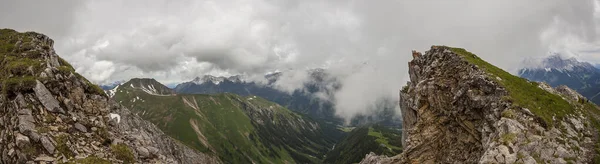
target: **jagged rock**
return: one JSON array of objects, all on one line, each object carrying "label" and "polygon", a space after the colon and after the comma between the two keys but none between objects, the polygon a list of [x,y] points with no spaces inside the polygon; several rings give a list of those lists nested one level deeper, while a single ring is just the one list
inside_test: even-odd
[{"label": "jagged rock", "polygon": [[75,123],[74,125],[74,129],[75,128],[81,132],[86,133],[87,133],[87,128],[83,125],[79,123]]},{"label": "jagged rock", "polygon": [[49,152],[47,153],[54,154],[55,148],[54,144],[52,143],[48,137],[42,137],[40,141],[41,141],[42,146]]},{"label": "jagged rock", "polygon": [[36,85],[34,89],[34,93],[35,92],[37,97],[47,110],[51,112],[62,113],[64,114],[64,110],[60,107],[59,103],[53,96],[50,92],[40,81],[36,80]]},{"label": "jagged rock", "polygon": [[[409,71],[410,80],[400,93],[400,104],[403,120],[403,153],[393,157],[378,156],[374,154],[367,155],[361,163],[522,163],[566,163],[565,159],[569,159],[571,163],[590,163],[594,155],[594,146],[582,144],[596,141],[598,129],[590,125],[590,119],[597,117],[590,110],[599,110],[598,108],[588,109],[590,104],[586,104],[585,98],[573,90],[563,86],[554,88],[544,83],[516,81],[517,77],[501,74],[508,77],[497,78],[498,69],[485,63],[479,58],[463,51],[442,46],[435,46],[422,55],[413,55],[414,59],[409,64]],[[572,113],[561,118],[555,115],[542,116],[544,110],[539,106],[525,108],[514,102],[514,97],[505,83],[520,85],[541,94],[560,97],[549,101],[556,104],[563,103],[573,108]],[[594,139],[580,137],[588,131]],[[546,97],[536,97],[529,103],[541,103],[536,101]]]}]

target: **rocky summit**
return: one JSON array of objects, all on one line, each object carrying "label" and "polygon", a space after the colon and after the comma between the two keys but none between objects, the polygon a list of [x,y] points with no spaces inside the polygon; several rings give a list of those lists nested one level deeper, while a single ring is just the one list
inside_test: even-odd
[{"label": "rocky summit", "polygon": [[0,163],[219,163],[218,158],[201,153],[187,147],[164,134],[159,128],[133,114],[129,110],[110,100],[99,87],[93,84],[75,72],[72,66],[56,54],[53,48],[53,40],[44,35],[33,32],[22,33],[8,29],[0,29],[0,88],[2,92],[0,96]]},{"label": "rocky summit", "polygon": [[400,102],[403,120],[403,153],[393,157],[379,156],[373,153],[367,155],[361,163],[596,163],[600,162],[598,148],[598,131],[600,127],[599,117],[600,111],[595,105],[573,90],[564,86],[553,88],[544,83],[531,82],[512,75],[488,63],[464,49],[441,46],[434,46],[424,54],[413,52],[414,59],[409,62],[410,82],[400,91]]}]

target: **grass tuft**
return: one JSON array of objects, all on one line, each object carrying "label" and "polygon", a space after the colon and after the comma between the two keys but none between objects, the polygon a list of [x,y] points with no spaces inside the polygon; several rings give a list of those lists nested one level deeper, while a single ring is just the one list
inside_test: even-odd
[{"label": "grass tuft", "polygon": [[117,144],[111,146],[111,150],[116,159],[122,160],[125,163],[133,163],[135,162],[134,155],[130,148],[127,145],[123,144]]},{"label": "grass tuft", "polygon": [[454,48],[448,47],[451,51],[463,57],[468,62],[477,66],[481,69],[492,75],[491,77],[499,77],[503,80],[499,80],[495,78],[490,78],[505,87],[509,94],[509,99],[516,104],[521,107],[530,109],[532,113],[541,118],[547,125],[555,125],[553,118],[561,119],[569,114],[573,114],[576,109],[568,102],[557,95],[548,92],[538,87],[537,83],[533,83],[525,79],[513,75],[483,60],[472,53],[460,48]]}]

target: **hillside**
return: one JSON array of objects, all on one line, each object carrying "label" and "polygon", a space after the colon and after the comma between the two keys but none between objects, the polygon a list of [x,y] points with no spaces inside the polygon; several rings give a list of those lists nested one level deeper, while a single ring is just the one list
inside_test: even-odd
[{"label": "hillside", "polygon": [[361,163],[511,163],[600,163],[598,137],[600,109],[576,92],[564,86],[552,88],[546,84],[533,82],[512,75],[488,63],[464,49],[441,46],[434,46],[424,54],[413,52],[414,59],[409,63],[410,80],[400,93],[403,121],[403,153],[393,157],[378,156],[373,153],[366,156]]},{"label": "hillside", "polygon": [[365,154],[372,152],[379,154],[391,156],[398,154],[402,152],[401,146],[401,132],[398,130],[376,124],[374,125],[367,125],[355,128],[345,137],[340,142],[336,144],[334,149],[328,153],[324,163],[340,164],[357,163],[361,161]]},{"label": "hillside", "polygon": [[187,145],[203,152],[217,155],[226,163],[320,163],[321,159],[329,150],[342,134],[332,126],[317,122],[309,118],[291,111],[279,105],[256,96],[241,96],[233,94],[217,94],[213,95],[191,94],[165,95],[149,94],[145,88],[136,86],[147,86],[150,82],[156,88],[159,83],[152,79],[134,79],[119,86],[116,91],[113,99],[119,102],[141,117],[154,123],[169,135],[181,141]]},{"label": "hillside", "polygon": [[342,119],[335,116],[332,102],[324,101],[312,94],[319,92],[329,92],[326,85],[337,85],[335,79],[332,79],[320,69],[309,71],[310,82],[304,84],[307,90],[298,90],[288,93],[277,89],[273,84],[278,81],[282,73],[275,73],[266,75],[265,78],[271,80],[266,84],[259,84],[255,82],[243,80],[242,76],[222,77],[217,77],[209,75],[205,75],[188,82],[177,85],[174,90],[178,93],[187,94],[211,94],[232,93],[245,96],[255,95],[279,104],[294,111],[306,114],[314,118],[318,118],[341,123]]},{"label": "hillside", "polygon": [[[211,94],[232,93],[244,96],[255,95],[279,104],[293,111],[305,114],[311,117],[342,125],[344,120],[336,116],[333,102],[327,101],[318,96],[324,93],[332,93],[338,90],[341,86],[339,81],[325,69],[311,69],[306,72],[309,79],[303,84],[304,88],[295,90],[290,94],[277,88],[276,84],[286,72],[279,72],[266,75],[265,78],[270,81],[266,84],[261,84],[251,81],[245,81],[242,76],[220,77],[206,75],[194,79],[194,80],[180,84],[174,89],[177,93],[186,94]],[[388,125],[400,125],[400,121],[396,116],[394,108],[396,100],[383,99],[378,102],[378,107],[372,115],[361,115],[353,118],[350,123],[352,127],[371,123],[382,122]]]},{"label": "hillside", "polygon": [[71,65],[57,55],[53,48],[54,41],[43,34],[32,32],[21,33],[10,29],[0,29],[0,108],[0,163],[144,163],[221,163],[214,157],[191,149],[162,133],[156,126],[132,114],[125,108],[108,99],[101,89],[77,73]]}]

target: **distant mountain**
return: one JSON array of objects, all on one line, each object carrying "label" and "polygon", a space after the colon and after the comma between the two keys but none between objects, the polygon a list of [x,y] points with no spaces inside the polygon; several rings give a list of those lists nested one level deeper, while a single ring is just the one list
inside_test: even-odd
[{"label": "distant mountain", "polygon": [[332,151],[328,153],[324,163],[338,164],[357,163],[363,159],[365,155],[372,152],[380,155],[393,156],[402,152],[402,142],[401,131],[395,128],[383,126],[375,124],[376,125],[367,125],[352,129],[347,136],[338,143]]},{"label": "distant mountain", "polygon": [[559,55],[554,55],[539,61],[531,62],[533,66],[529,68],[524,68],[519,71],[519,76],[534,81],[545,82],[554,87],[561,85],[565,85],[576,90],[578,92],[596,104],[600,104],[600,70],[589,63],[579,61],[574,58],[565,59]]},{"label": "distant mountain", "polygon": [[117,86],[125,82],[126,81],[115,81],[115,82],[108,84],[100,85],[98,86],[104,90],[109,90],[113,89]]},{"label": "distant mountain", "polygon": [[244,81],[241,76],[223,77],[218,77],[207,75],[196,78],[192,81],[183,83],[179,85],[174,89],[177,93],[192,94],[207,94],[234,93],[243,96],[255,95],[277,103],[292,110],[309,115],[313,117],[341,123],[342,120],[335,116],[332,102],[325,101],[313,95],[318,92],[330,92],[326,86],[334,82],[333,86],[339,85],[335,79],[328,79],[327,75],[321,70],[314,70],[309,72],[311,79],[305,86],[306,90],[297,90],[290,94],[277,89],[274,84],[280,77],[282,73],[269,74],[265,76],[269,81],[266,85],[253,82]]},{"label": "distant mountain", "polygon": [[[308,71],[309,80],[304,85],[304,89],[294,91],[290,94],[277,89],[276,84],[285,73],[280,72],[266,75],[265,78],[268,80],[266,84],[260,84],[253,82],[245,81],[242,76],[222,77],[218,77],[207,75],[196,78],[192,81],[183,83],[179,85],[174,89],[177,93],[188,94],[208,94],[233,93],[244,96],[255,95],[277,103],[287,108],[310,116],[314,118],[323,119],[341,124],[343,120],[335,115],[334,104],[330,102],[318,97],[319,93],[332,93],[336,91],[341,87],[341,83],[324,69],[313,69]],[[352,125],[357,125],[383,121],[390,124],[394,124],[398,125],[400,123],[399,119],[395,119],[394,109],[396,101],[381,101],[381,107],[376,113],[386,115],[364,116],[358,116],[351,121]]]},{"label": "distant mountain", "polygon": [[[167,87],[152,79],[134,79],[115,88],[113,99],[132,110],[132,112],[155,124],[168,135],[179,140],[185,144],[202,152],[218,155],[224,163],[320,163],[325,155],[338,140],[343,137],[343,133],[333,125],[317,121],[303,115],[291,111],[282,106],[257,96],[242,96],[230,93],[209,95],[203,94],[173,94]],[[218,79],[204,79],[213,82],[221,81]]]}]

